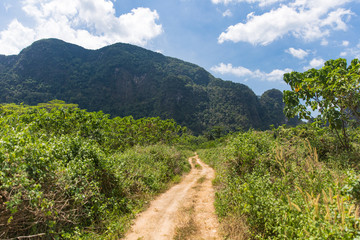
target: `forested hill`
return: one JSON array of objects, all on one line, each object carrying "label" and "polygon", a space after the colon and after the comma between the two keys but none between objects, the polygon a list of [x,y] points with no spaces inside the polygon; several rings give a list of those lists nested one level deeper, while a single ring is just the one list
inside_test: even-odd
[{"label": "forested hill", "polygon": [[55,39],[47,39],[38,41],[21,51],[19,55],[9,56],[0,55],[0,103],[23,103],[32,105],[57,99],[76,104],[90,111],[97,111],[101,110],[114,116],[126,116],[131,115],[135,118],[160,116],[162,118],[173,118],[180,124],[189,128],[195,133],[200,133],[215,126],[221,126],[227,129],[267,128],[271,124],[277,125],[285,123],[285,118],[282,112],[283,107],[281,91],[275,90],[269,90],[259,98],[245,85],[215,78],[208,72],[199,66],[173,58],[132,45],[119,43],[96,50],[90,50]]}]

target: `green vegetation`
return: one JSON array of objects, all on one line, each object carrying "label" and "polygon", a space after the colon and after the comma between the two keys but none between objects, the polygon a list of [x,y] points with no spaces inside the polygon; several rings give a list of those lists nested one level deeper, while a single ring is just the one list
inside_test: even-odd
[{"label": "green vegetation", "polygon": [[[284,81],[291,86],[292,91],[285,91],[284,96],[284,102],[286,103],[285,112],[288,118],[297,115],[304,119],[311,120],[311,112],[306,108],[309,107],[313,110],[318,110],[320,114],[315,120],[318,124],[329,124],[330,129],[335,131],[343,147],[349,148],[349,137],[347,131],[347,127],[351,122],[356,125],[360,125],[360,63],[358,59],[354,59],[348,67],[346,59],[328,60],[320,70],[311,69],[303,73],[293,72],[284,75]],[[341,130],[340,134],[338,130]]]},{"label": "green vegetation", "polygon": [[179,141],[186,129],[179,126],[172,120],[161,120],[157,118],[151,118],[135,120],[131,117],[111,119],[101,112],[89,112],[79,109],[75,105],[65,104],[59,101],[54,101],[49,103],[32,106],[10,104],[0,106],[0,239],[34,235],[48,239],[101,238],[119,238],[125,231],[134,215],[143,208],[154,195],[166,189],[171,180],[177,181],[182,173],[190,169],[186,160],[189,153],[185,151],[180,151],[171,145]]},{"label": "green vegetation", "polygon": [[200,157],[216,168],[217,176],[214,182],[218,189],[216,196],[216,210],[222,222],[223,229],[230,239],[242,239],[238,236],[245,236],[256,239],[354,239],[360,236],[360,217],[359,213],[360,187],[359,171],[360,149],[358,142],[360,129],[353,130],[358,139],[351,143],[354,150],[350,152],[341,149],[341,145],[332,133],[326,129],[318,129],[306,125],[288,129],[281,127],[273,131],[263,132],[251,131],[230,136],[223,143],[219,143],[217,147],[198,151]]},{"label": "green vegetation", "polygon": [[34,235],[42,238],[69,239],[111,239],[121,237],[128,228],[132,218],[147,205],[154,195],[165,190],[171,182],[178,182],[182,173],[190,169],[186,160],[191,152],[182,149],[200,147],[199,156],[216,169],[216,209],[222,224],[222,229],[229,239],[251,238],[256,239],[354,239],[360,236],[360,181],[359,174],[360,144],[359,128],[348,128],[350,149],[343,148],[336,135],[330,128],[306,124],[291,128],[282,126],[263,132],[252,130],[228,135],[209,142],[203,136],[197,137],[186,135],[186,128],[180,127],[172,120],[161,120],[157,118],[134,119],[130,117],[109,119],[109,115],[99,112],[87,112],[72,104],[65,104],[59,100],[35,106],[8,104],[0,106],[0,164],[0,226],[1,238],[8,238]]},{"label": "green vegetation", "polygon": [[81,47],[55,39],[46,39],[35,42],[16,56],[0,56],[0,103],[23,103],[33,105],[58,99],[77,104],[82,108],[91,111],[102,111],[114,117],[132,116],[136,119],[147,117],[159,117],[163,119],[173,119],[182,126],[186,126],[196,135],[211,131],[212,127],[222,127],[225,132],[251,128],[267,129],[271,123],[278,127],[287,121],[282,113],[282,93],[278,90],[272,90],[259,100],[252,90],[242,84],[217,79],[204,69],[196,65],[176,59],[132,45],[119,43],[96,50],[87,50]]},{"label": "green vegetation", "polygon": [[359,62],[356,58],[348,67],[344,59],[329,60],[321,70],[311,69],[304,73],[293,72],[284,76],[284,80],[291,85],[292,91],[285,91],[284,100],[286,104],[285,113],[289,118],[299,114],[301,118],[310,119],[309,105],[313,110],[319,109],[320,116],[312,122],[291,128],[281,126],[270,131],[262,132],[252,130],[227,136],[207,144],[202,143],[203,150],[198,151],[200,157],[216,169],[217,176],[213,183],[217,186],[216,201],[216,209],[222,223],[222,228],[227,238],[234,239],[360,239],[360,180],[359,171],[360,167],[359,86]]},{"label": "green vegetation", "polygon": [[[354,59],[348,67],[345,59],[329,60],[323,68],[285,74],[284,79],[293,90],[282,93],[274,89],[267,91],[259,98],[246,86],[215,78],[198,66],[127,44],[118,44],[92,51],[54,39],[49,39],[36,42],[16,56],[0,56],[0,102],[11,103],[0,105],[0,238],[35,237],[47,239],[116,239],[123,236],[135,214],[142,210],[155,195],[163,191],[172,183],[180,181],[182,173],[189,170],[188,158],[191,150],[197,151],[202,159],[215,168],[217,176],[213,183],[217,189],[215,207],[227,239],[360,239],[360,178],[359,75],[360,63]],[[56,98],[79,104],[80,107],[102,112],[89,112],[57,100],[40,104]],[[309,107],[321,113],[315,120],[310,117]],[[311,121],[300,126],[297,116]],[[179,231],[185,233],[194,231],[184,225]],[[196,168],[202,167],[194,162]]]}]

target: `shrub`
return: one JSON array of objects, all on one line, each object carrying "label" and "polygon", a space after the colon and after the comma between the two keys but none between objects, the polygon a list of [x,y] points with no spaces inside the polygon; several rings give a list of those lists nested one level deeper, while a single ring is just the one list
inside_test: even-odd
[{"label": "shrub", "polygon": [[[354,239],[359,237],[359,191],[360,187],[358,174],[354,170],[350,170],[352,162],[339,158],[349,151],[330,150],[320,158],[312,144],[316,145],[319,137],[323,137],[325,146],[331,142],[326,136],[326,132],[308,131],[303,128],[277,130],[276,140],[272,132],[248,132],[231,136],[226,144],[219,145],[216,149],[223,153],[216,155],[215,149],[199,151],[201,157],[215,167],[220,175],[216,179],[218,185],[215,206],[221,221],[225,224],[235,220],[241,228],[228,227],[224,226],[226,236],[233,238],[276,239]],[[312,140],[307,141],[297,136],[299,132]],[[360,156],[355,152],[351,152],[351,156]]]},{"label": "shrub", "polygon": [[[132,117],[111,119],[101,112],[91,113],[78,109],[74,106],[61,103],[52,103],[33,107],[13,104],[3,105],[0,110],[0,238],[15,238],[19,236],[35,235],[44,238],[81,238],[85,236],[104,238],[100,234],[118,237],[122,235],[129,221],[150,197],[166,188],[168,183],[189,169],[184,152],[180,152],[173,147],[164,145],[176,143],[185,129],[179,126],[172,120],[162,120],[155,118],[134,120]],[[122,218],[121,226],[113,223]]]}]

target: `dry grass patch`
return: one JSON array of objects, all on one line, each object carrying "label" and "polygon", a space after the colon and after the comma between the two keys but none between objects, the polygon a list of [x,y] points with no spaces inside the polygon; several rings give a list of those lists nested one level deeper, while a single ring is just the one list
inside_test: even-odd
[{"label": "dry grass patch", "polygon": [[193,239],[190,237],[194,235],[198,232],[198,228],[194,220],[193,215],[195,206],[193,204],[189,207],[184,207],[180,212],[178,217],[179,221],[179,227],[177,227],[175,231],[174,240],[180,240]]},{"label": "dry grass patch", "polygon": [[233,216],[228,216],[222,220],[220,225],[220,229],[222,233],[225,237],[225,239],[238,240],[246,240],[250,239],[250,233],[245,217]]}]

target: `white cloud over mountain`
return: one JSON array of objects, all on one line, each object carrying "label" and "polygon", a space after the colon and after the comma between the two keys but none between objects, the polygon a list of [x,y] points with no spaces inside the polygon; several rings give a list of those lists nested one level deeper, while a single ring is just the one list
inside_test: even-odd
[{"label": "white cloud over mountain", "polygon": [[[226,41],[239,42],[247,42],[256,45],[267,45],[285,36],[290,35],[307,41],[311,41],[324,38],[330,35],[332,31],[347,31],[347,22],[353,13],[349,9],[341,8],[347,3],[352,1],[350,0],[296,0],[289,3],[280,4],[279,8],[274,8],[260,15],[252,14],[248,17],[245,23],[240,22],[234,25],[229,26],[226,31],[221,33],[218,39],[219,44]],[[225,4],[236,0],[211,0],[215,3],[221,2]],[[249,3],[260,3],[265,4],[266,1],[245,0]],[[270,2],[275,2],[275,0]]]},{"label": "white cloud over mountain", "polygon": [[0,32],[0,54],[4,54],[8,55],[18,53],[20,49],[21,49],[26,46],[31,44],[35,38],[35,33],[32,29],[25,27],[16,19],[9,24],[7,29]]},{"label": "white cloud over mountain", "polygon": [[283,70],[277,69],[274,70],[269,73],[267,73],[263,72],[258,69],[254,71],[251,70],[247,68],[241,66],[235,67],[232,64],[228,63],[229,64],[220,63],[220,64],[211,68],[212,71],[223,75],[228,74],[234,75],[238,77],[251,78],[259,79],[264,81],[277,82],[282,82],[284,74],[292,71],[293,70],[287,68]]},{"label": "white cloud over mountain", "polygon": [[142,7],[132,9],[129,13],[123,14],[117,17],[113,2],[106,0],[24,0],[22,3],[22,9],[28,18],[33,19],[33,23],[25,22],[21,22],[15,18],[8,26],[7,29],[0,32],[0,45],[2,46],[0,50],[2,54],[16,54],[24,47],[36,40],[44,38],[57,38],[80,45],[87,48],[94,49],[117,42],[125,42],[144,46],[150,40],[160,35],[163,31],[162,25],[157,23],[159,16],[155,9],[153,12],[151,9]]}]

